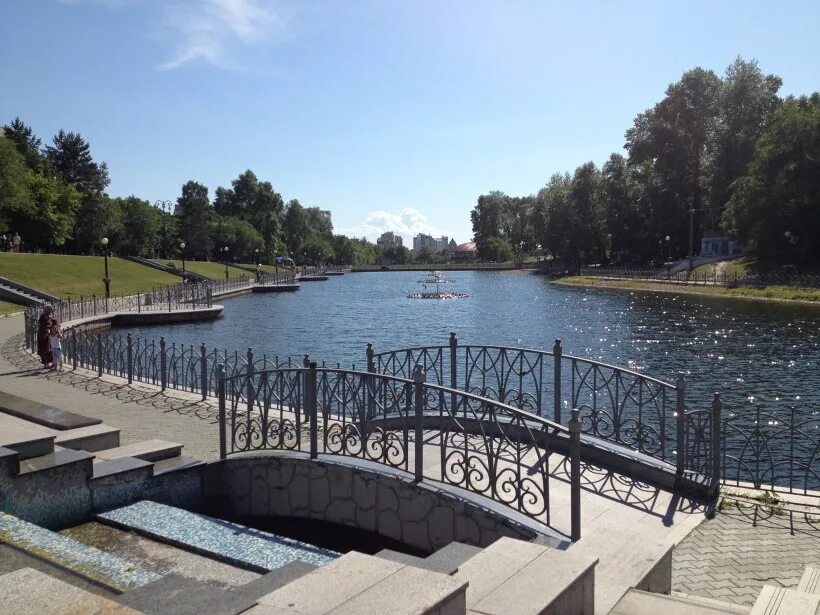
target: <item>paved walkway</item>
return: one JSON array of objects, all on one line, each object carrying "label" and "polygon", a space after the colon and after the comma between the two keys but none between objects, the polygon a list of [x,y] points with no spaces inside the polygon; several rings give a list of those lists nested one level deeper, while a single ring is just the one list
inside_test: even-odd
[{"label": "paved walkway", "polygon": [[[788,587],[796,586],[806,564],[820,564],[820,523],[808,524],[802,514],[791,519],[788,514],[771,515],[768,508],[757,506],[758,517],[756,526],[754,522],[755,507],[751,506],[741,508],[731,505],[726,507],[711,520],[705,521],[692,532],[676,547],[673,562],[673,591],[716,599],[743,605],[753,605],[764,584]],[[794,535],[790,530],[793,524]]]},{"label": "paved walkway", "polygon": [[125,444],[158,438],[184,443],[183,454],[205,460],[218,458],[218,429],[216,423],[217,410],[214,404],[199,401],[195,396],[175,391],[160,392],[156,388],[135,383],[130,387],[120,379],[107,377],[99,378],[77,372],[45,372],[39,368],[37,358],[21,351],[23,340],[23,319],[21,315],[0,318],[0,390],[84,415],[99,418],[105,423],[121,429],[121,443]]}]

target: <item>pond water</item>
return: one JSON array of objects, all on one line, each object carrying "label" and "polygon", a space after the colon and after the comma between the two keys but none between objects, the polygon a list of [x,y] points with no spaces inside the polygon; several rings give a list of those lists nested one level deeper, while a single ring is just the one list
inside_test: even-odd
[{"label": "pond water", "polygon": [[551,284],[544,278],[523,272],[445,272],[445,277],[454,281],[441,290],[469,293],[469,298],[443,301],[406,298],[408,293],[421,291],[421,272],[390,272],[347,274],[321,282],[303,283],[298,293],[246,295],[221,301],[225,306],[225,318],[213,322],[140,328],[134,334],[147,338],[163,336],[170,342],[244,351],[250,345],[256,354],[290,356],[300,362],[305,353],[316,361],[364,368],[366,342],[372,342],[376,352],[411,346],[446,344],[450,331],[456,331],[461,344],[493,344],[551,349],[555,338],[562,338],[565,353],[605,361],[673,382],[679,372],[687,374],[687,399],[707,405],[713,391],[721,391],[725,404],[737,408],[750,394],[763,401],[800,398],[799,405],[817,410],[820,403],[820,307],[676,295],[575,288]]}]

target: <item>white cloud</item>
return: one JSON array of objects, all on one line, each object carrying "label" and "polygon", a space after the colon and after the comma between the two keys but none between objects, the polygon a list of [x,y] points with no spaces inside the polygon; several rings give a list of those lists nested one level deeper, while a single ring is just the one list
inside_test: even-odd
[{"label": "white cloud", "polygon": [[402,236],[406,245],[409,244],[412,248],[412,238],[419,233],[423,233],[436,236],[448,233],[429,223],[426,216],[414,208],[405,208],[398,212],[394,212],[383,210],[369,212],[360,224],[350,227],[339,227],[335,231],[349,236],[365,237],[374,242],[384,231],[392,231]]},{"label": "white cloud", "polygon": [[[225,68],[238,68],[230,59],[231,51],[238,46],[254,46],[264,44],[284,29],[284,21],[273,9],[273,0],[163,0],[161,13],[158,20],[165,37],[175,45],[172,57],[157,68],[164,70],[172,70],[191,63],[202,62]],[[56,0],[59,4],[72,5],[95,5],[110,8],[117,8],[130,4],[136,4],[136,0]]]},{"label": "white cloud", "polygon": [[225,68],[231,67],[227,56],[231,47],[237,44],[249,46],[263,44],[276,32],[282,29],[284,24],[267,3],[257,0],[201,0],[174,4],[166,8],[164,24],[178,43],[173,57],[158,67],[163,70],[172,70],[193,62],[200,61]]}]

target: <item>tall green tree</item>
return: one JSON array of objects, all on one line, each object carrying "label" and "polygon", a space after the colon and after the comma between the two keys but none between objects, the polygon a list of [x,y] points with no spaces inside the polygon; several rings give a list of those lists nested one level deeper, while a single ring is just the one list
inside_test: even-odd
[{"label": "tall green tree", "polygon": [[3,126],[3,132],[6,138],[14,143],[18,151],[24,158],[28,167],[43,172],[45,169],[44,158],[41,152],[41,140],[34,134],[33,129],[17,117],[9,124]]},{"label": "tall green tree", "polygon": [[[667,88],[665,97],[652,108],[638,115],[633,126],[626,133],[626,146],[632,164],[650,163],[664,190],[674,196],[675,210],[671,213],[670,223],[676,227],[686,227],[689,209],[701,210],[709,208],[710,161],[709,140],[715,128],[722,81],[713,72],[698,67],[684,73],[681,79]],[[700,220],[702,212],[697,212],[696,220]],[[700,237],[699,222],[696,237]]]},{"label": "tall green tree", "polygon": [[24,157],[18,150],[12,141],[0,135],[0,232],[6,234],[19,231],[14,226],[19,223],[20,219],[34,216],[34,205],[29,188],[29,184]]},{"label": "tall green tree", "polygon": [[74,226],[75,216],[83,197],[75,187],[57,177],[46,175],[28,170],[28,184],[34,206],[33,215],[19,219],[16,225],[30,249],[46,249],[61,248],[71,236]]},{"label": "tall green tree", "polygon": [[214,207],[216,212],[222,216],[234,216],[251,224],[258,231],[266,245],[260,249],[267,252],[268,259],[272,259],[274,251],[282,230],[282,217],[284,206],[284,202],[280,194],[275,191],[271,183],[266,181],[260,182],[255,174],[251,170],[247,170],[232,182],[231,188],[218,188],[215,194]]},{"label": "tall green tree", "polygon": [[287,246],[288,251],[291,256],[295,256],[301,254],[302,248],[309,234],[309,229],[304,209],[301,205],[298,200],[294,199],[288,202],[285,212],[284,219],[284,240]]},{"label": "tall green tree", "polygon": [[46,155],[54,173],[66,181],[73,184],[83,193],[87,195],[98,195],[104,192],[110,182],[106,164],[94,162],[90,149],[90,145],[77,133],[60,130],[53,140],[53,145],[46,147]]},{"label": "tall green tree", "polygon": [[115,248],[118,253],[124,255],[133,255],[147,257],[154,257],[157,253],[160,241],[161,223],[162,213],[147,201],[131,195],[131,197],[113,199],[114,205],[118,208],[122,231],[118,237]]},{"label": "tall green tree", "polygon": [[730,199],[732,192],[731,186],[736,179],[745,175],[754,155],[755,144],[762,134],[772,113],[780,101],[777,95],[783,81],[775,75],[765,75],[756,61],[746,61],[738,57],[727,69],[721,85],[717,103],[717,117],[709,138],[710,162],[710,204],[721,209]]},{"label": "tall green tree", "polygon": [[188,181],[182,187],[181,195],[177,200],[176,212],[179,220],[180,232],[180,237],[186,244],[185,250],[187,257],[193,260],[205,260],[213,253],[213,243],[209,229],[214,216],[214,209],[209,202],[207,186],[194,181]]},{"label": "tall green tree", "polygon": [[737,180],[732,186],[733,194],[722,218],[723,227],[734,237],[744,242],[762,258],[788,262],[818,262],[820,253],[820,93],[815,92],[811,96],[785,99],[773,114],[768,126],[757,142],[754,156],[747,175]]}]

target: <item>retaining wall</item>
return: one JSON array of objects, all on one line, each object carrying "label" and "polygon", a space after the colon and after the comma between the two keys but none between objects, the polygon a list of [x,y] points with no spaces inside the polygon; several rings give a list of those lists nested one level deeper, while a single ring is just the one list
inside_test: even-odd
[{"label": "retaining wall", "polygon": [[356,528],[394,539],[426,552],[431,552],[453,541],[484,547],[503,536],[558,546],[566,545],[562,536],[523,517],[516,519],[516,512],[457,488],[430,483],[415,483],[408,474],[367,461],[323,455],[312,461],[306,453],[289,452],[234,456],[208,465],[203,476],[204,507],[213,514],[246,518],[255,517],[281,516],[325,521]]}]

